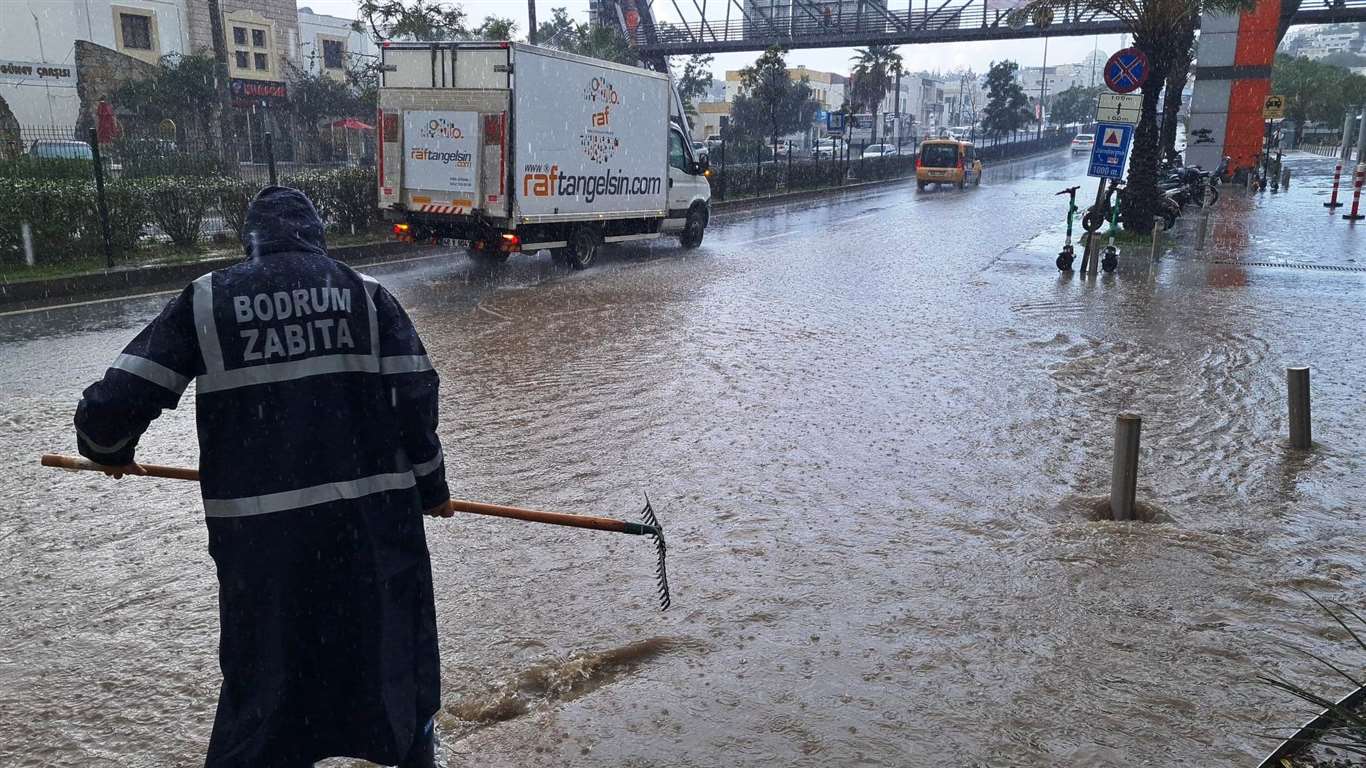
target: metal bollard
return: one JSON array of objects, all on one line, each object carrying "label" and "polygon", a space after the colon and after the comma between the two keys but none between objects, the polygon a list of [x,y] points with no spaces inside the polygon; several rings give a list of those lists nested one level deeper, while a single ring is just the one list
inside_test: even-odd
[{"label": "metal bollard", "polygon": [[1118,521],[1134,520],[1136,503],[1136,485],[1141,426],[1141,417],[1134,414],[1121,414],[1116,418],[1112,472],[1112,484],[1110,496],[1110,504],[1112,519]]},{"label": "metal bollard", "polygon": [[1203,251],[1205,247],[1208,234],[1209,224],[1209,212],[1207,207],[1202,207],[1200,220],[1198,226],[1196,248],[1197,252]]},{"label": "metal bollard", "polygon": [[1297,450],[1309,450],[1312,446],[1310,388],[1310,369],[1306,367],[1290,367],[1286,368],[1289,424],[1291,447]]},{"label": "metal bollard", "polygon": [[1151,251],[1150,256],[1153,261],[1157,259],[1160,250],[1161,228],[1161,220],[1154,220],[1151,236]]},{"label": "metal bollard", "polygon": [[1288,191],[1290,187],[1291,172],[1289,168],[1283,168],[1281,174],[1281,188]]}]

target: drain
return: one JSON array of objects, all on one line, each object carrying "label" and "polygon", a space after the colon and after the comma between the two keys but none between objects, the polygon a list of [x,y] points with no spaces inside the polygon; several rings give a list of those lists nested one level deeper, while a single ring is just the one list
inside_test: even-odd
[{"label": "drain", "polygon": [[1213,264],[1250,267],[1288,268],[1321,271],[1356,273],[1366,273],[1366,267],[1339,265],[1318,264],[1294,262],[1264,262],[1233,260],[1213,260]]}]

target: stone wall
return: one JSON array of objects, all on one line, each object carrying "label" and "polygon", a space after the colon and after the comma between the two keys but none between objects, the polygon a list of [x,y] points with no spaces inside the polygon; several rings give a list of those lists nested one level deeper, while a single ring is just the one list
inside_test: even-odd
[{"label": "stone wall", "polygon": [[82,133],[95,125],[97,105],[101,99],[110,100],[111,95],[125,83],[157,76],[158,67],[109,48],[78,39],[75,43],[75,57],[77,76],[77,89],[80,105],[77,127]]}]

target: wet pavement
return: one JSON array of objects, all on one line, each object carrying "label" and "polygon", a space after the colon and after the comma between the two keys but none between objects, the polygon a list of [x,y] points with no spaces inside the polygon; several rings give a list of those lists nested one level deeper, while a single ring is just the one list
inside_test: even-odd
[{"label": "wet pavement", "polygon": [[[1208,254],[1180,245],[1155,263],[1126,252],[1118,274],[1082,278],[1053,268],[1065,208],[1053,192],[1084,180],[1084,159],[1065,153],[988,169],[981,188],[917,194],[913,183],[718,216],[697,252],[666,245],[610,250],[592,270],[573,274],[542,256],[517,256],[500,270],[476,267],[461,255],[372,269],[409,309],[443,378],[443,432],[453,493],[468,498],[629,518],[648,491],[668,533],[674,608],[660,615],[653,601],[653,549],[646,540],[473,517],[429,522],[443,665],[443,708],[438,718],[451,766],[1023,766],[1246,765],[1275,745],[1263,735],[1307,714],[1251,681],[1267,668],[1338,695],[1343,688],[1284,642],[1325,654],[1343,647],[1300,590],[1361,608],[1366,409],[1361,405],[1364,230],[1323,211],[1322,159],[1294,155],[1291,192],[1221,200]],[[80,392],[166,299],[162,296],[0,317],[0,723],[0,765],[173,766],[201,764],[217,690],[215,578],[193,484],[60,473],[36,466],[41,451],[75,452],[70,415]],[[1160,523],[1092,522],[1091,509],[1107,490],[1114,415],[1128,410],[1144,415],[1140,499],[1160,509]],[[1312,365],[1316,451],[1299,457],[1285,445],[1284,366]],[[194,464],[193,390],[145,436],[138,457],[151,463]],[[1295,261],[1343,268],[1254,266]]]}]

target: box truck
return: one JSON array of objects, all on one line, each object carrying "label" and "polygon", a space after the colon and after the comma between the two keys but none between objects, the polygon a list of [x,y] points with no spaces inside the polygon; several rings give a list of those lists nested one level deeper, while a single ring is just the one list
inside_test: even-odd
[{"label": "box truck", "polygon": [[581,269],[589,266],[601,244],[676,235],[685,249],[700,246],[711,213],[708,160],[696,157],[677,117],[677,100],[666,74],[519,43],[475,42],[393,43],[382,46],[377,158],[379,207],[398,235],[416,241],[438,240],[469,249],[476,258],[497,261],[514,252],[548,249],[556,259]]}]

